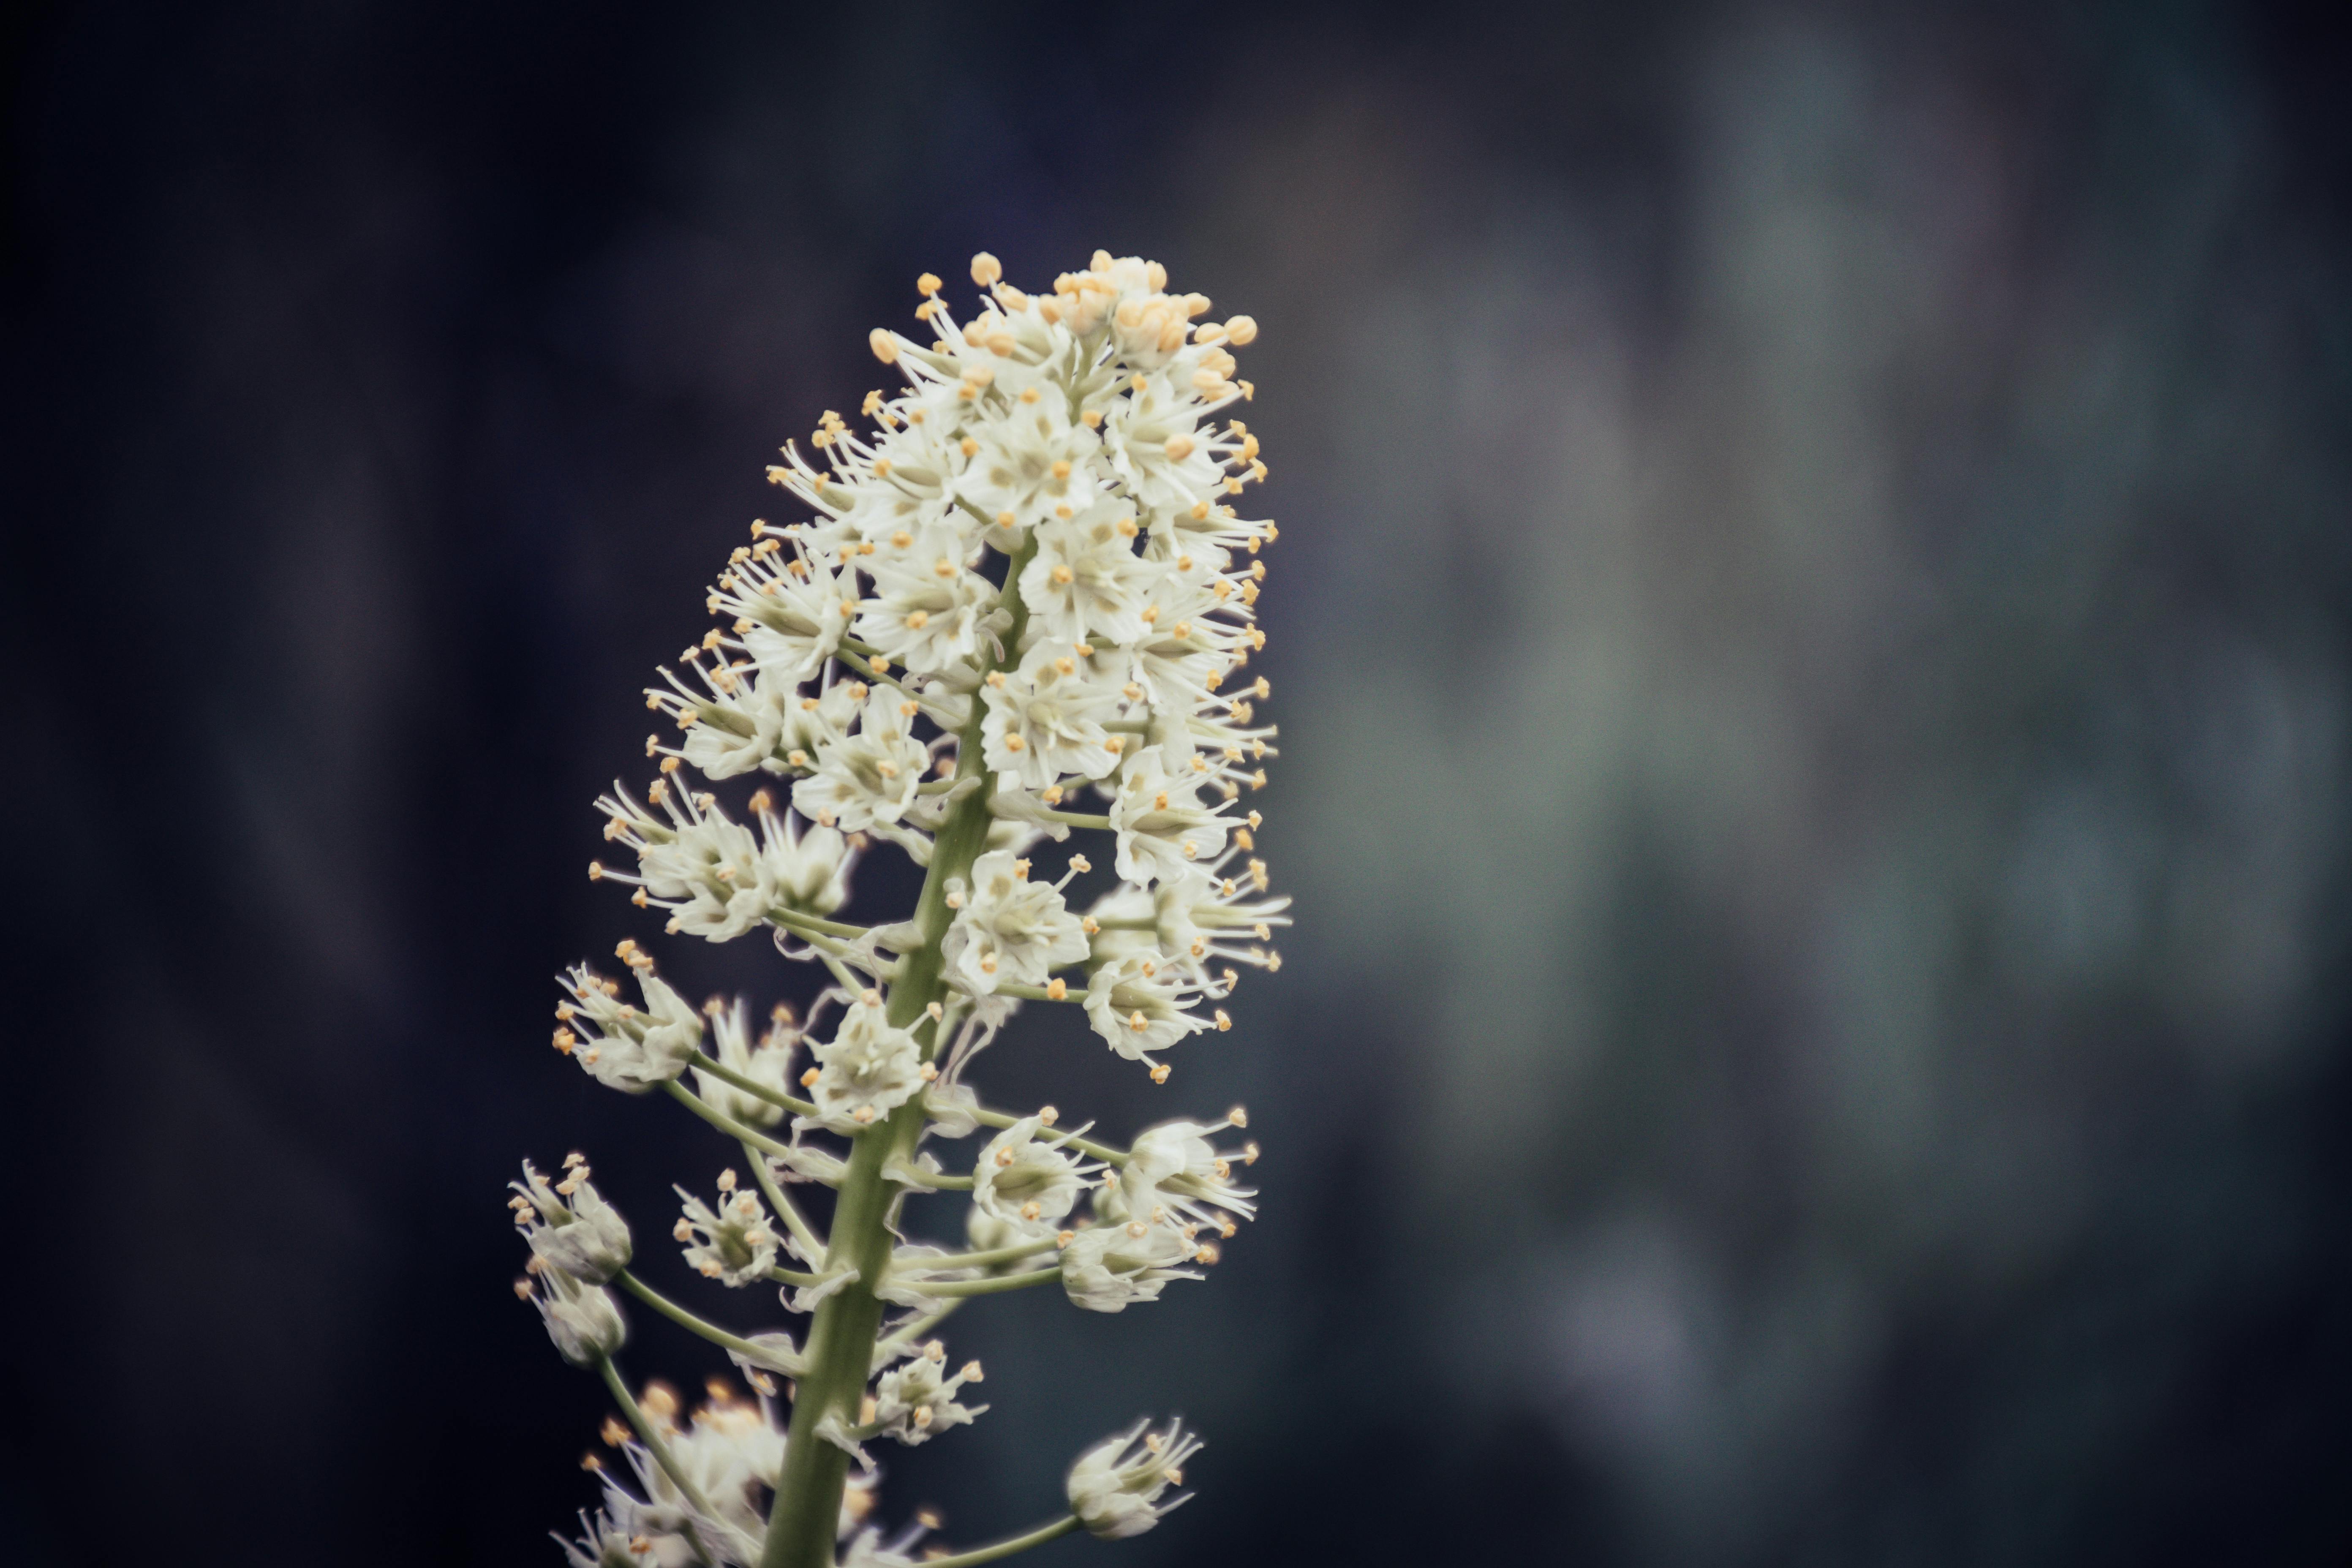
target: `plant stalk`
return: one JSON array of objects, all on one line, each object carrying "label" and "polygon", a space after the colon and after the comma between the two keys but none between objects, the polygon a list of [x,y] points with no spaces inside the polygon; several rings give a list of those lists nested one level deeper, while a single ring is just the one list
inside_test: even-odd
[{"label": "plant stalk", "polygon": [[[797,1382],[784,1463],[774,1498],[761,1568],[831,1568],[849,1455],[816,1431],[827,1414],[836,1414],[843,1427],[856,1427],[885,1308],[871,1288],[888,1269],[893,1240],[888,1221],[900,1194],[884,1173],[894,1156],[911,1163],[928,1114],[919,1093],[878,1125],[857,1133],[838,1193],[824,1267],[855,1266],[858,1279],[817,1306],[805,1348],[809,1371]],[[995,784],[984,763],[982,728],[988,687],[977,689],[959,741],[958,776],[979,778],[981,786],[954,803],[937,835],[913,922],[922,938],[919,947],[904,954],[888,994],[887,1023],[911,1029],[944,994],[942,943],[953,919],[946,901],[950,879],[970,880],[971,865],[984,847],[992,819],[987,804]],[[992,670],[1016,662],[1027,616],[1019,591],[1019,576],[1034,550],[1034,541],[1025,541],[1009,563],[1001,602],[1013,614],[1001,659],[989,663]]]}]

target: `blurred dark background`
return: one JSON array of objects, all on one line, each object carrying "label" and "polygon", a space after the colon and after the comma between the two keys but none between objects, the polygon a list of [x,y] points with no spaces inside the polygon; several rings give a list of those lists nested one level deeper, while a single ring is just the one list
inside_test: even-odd
[{"label": "blurred dark background", "polygon": [[[878,381],[864,336],[984,247],[1033,288],[1108,246],[1264,324],[1249,363],[1283,534],[1264,607],[1284,744],[1263,842],[1302,914],[1286,964],[1154,1092],[1063,1017],[1027,1017],[978,1074],[1010,1102],[1087,1107],[1110,1130],[1249,1102],[1267,1209],[1208,1284],[1110,1320],[1020,1297],[968,1311],[950,1347],[990,1362],[992,1415],[893,1464],[889,1516],[934,1501],[964,1543],[1049,1514],[1076,1449],[1144,1410],[1181,1409],[1207,1430],[1198,1500],[1123,1563],[2336,1563],[2352,1548],[2352,1071],[2346,786],[2352,762],[2352,77],[2323,7],[1712,4],[1450,10],[352,4],[37,7],[12,12],[5,287],[8,900],[4,1558],[15,1563],[552,1563],[604,1402],[506,1291],[519,1257],[500,1203],[516,1159],[586,1148],[664,1277],[669,1180],[704,1186],[728,1154],[665,1106],[603,1092],[545,1047],[553,971],[654,924],[583,879],[605,781],[643,776],[641,684],[705,624],[700,590],[755,514],[771,451]],[[673,973],[767,1002],[810,987],[762,950],[666,947]],[[628,1369],[693,1384],[720,1364],[640,1311]],[[782,1317],[687,1279],[678,1289],[753,1324]]]}]

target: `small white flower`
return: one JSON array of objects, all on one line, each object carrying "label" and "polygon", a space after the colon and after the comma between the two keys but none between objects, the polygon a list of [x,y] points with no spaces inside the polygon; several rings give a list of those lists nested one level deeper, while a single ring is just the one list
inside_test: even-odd
[{"label": "small white flower", "polygon": [[598,1082],[632,1093],[642,1093],[679,1076],[698,1056],[703,1025],[692,1008],[647,966],[637,969],[638,983],[646,1005],[646,1011],[618,1001],[618,985],[582,965],[573,967],[562,980],[571,998],[557,1008],[556,1047],[573,1057]]},{"label": "small white flower", "polygon": [[1068,773],[1097,780],[1117,769],[1129,738],[1112,735],[1102,725],[1116,716],[1117,695],[1097,681],[1069,644],[1043,641],[1030,649],[1016,670],[1004,673],[1003,685],[986,691],[982,735],[986,763],[1004,780],[1033,789],[1045,789]]},{"label": "small white flower", "polygon": [[[1253,898],[1258,888],[1252,878],[1226,875],[1224,866],[1193,869],[1161,881],[1151,894],[1152,915],[1159,949],[1171,955],[1196,979],[1205,979],[1212,957],[1271,968],[1279,966],[1278,953],[1261,944],[1271,940],[1273,930],[1292,923],[1286,911],[1291,901],[1287,895],[1264,899]],[[1099,903],[1094,912],[1098,921],[1108,919]],[[1246,944],[1236,939],[1245,934],[1258,940]]]},{"label": "small white flower", "polygon": [[977,994],[992,994],[1002,983],[1042,985],[1054,969],[1081,962],[1088,956],[1089,945],[1076,916],[1067,911],[1061,892],[1053,884],[1027,879],[1028,861],[1000,850],[981,856],[973,864],[971,886],[942,943],[942,957],[965,987]]},{"label": "small white flower", "polygon": [[781,1240],[757,1193],[738,1187],[731,1168],[719,1177],[719,1194],[715,1209],[678,1186],[675,1188],[683,1203],[683,1216],[674,1231],[675,1238],[684,1244],[684,1259],[700,1273],[733,1289],[764,1279],[776,1261]]},{"label": "small white flower", "polygon": [[814,695],[798,695],[783,706],[782,728],[775,750],[780,761],[771,771],[806,773],[814,769],[815,757],[847,735],[855,725],[868,689],[859,682],[837,680]]},{"label": "small white flower", "polygon": [[554,1344],[565,1360],[577,1366],[590,1366],[620,1348],[626,1339],[626,1325],[609,1292],[602,1286],[583,1284],[561,1269],[544,1268],[536,1276],[537,1289],[528,1298],[538,1310]]},{"label": "small white flower", "polygon": [[1063,1147],[1071,1133],[1039,1138],[1043,1124],[1037,1116],[1025,1117],[998,1132],[980,1152],[973,1169],[972,1200],[975,1212],[1026,1226],[1050,1225],[1069,1214],[1085,1189],[1086,1178],[1100,1167],[1087,1163]]},{"label": "small white flower", "polygon": [[1196,1271],[1180,1267],[1192,1257],[1193,1247],[1184,1236],[1171,1226],[1132,1218],[1125,1223],[1098,1224],[1078,1231],[1060,1253],[1063,1286],[1069,1300],[1076,1306],[1097,1312],[1117,1313],[1133,1302],[1157,1300],[1165,1281],[1203,1278]]},{"label": "small white flower", "polygon": [[1157,1065],[1151,1054],[1210,1026],[1209,1021],[1183,1010],[1197,994],[1180,969],[1157,952],[1132,953],[1099,966],[1090,978],[1084,1004],[1092,1027],[1121,1057]]},{"label": "small white flower", "polygon": [[1146,1422],[1087,1451],[1071,1469],[1066,1483],[1071,1510],[1091,1533],[1101,1539],[1124,1539],[1142,1533],[1191,1497],[1188,1493],[1163,1503],[1159,1500],[1169,1485],[1181,1485],[1181,1467],[1203,1445],[1173,1420],[1163,1432],[1150,1433]]},{"label": "small white flower", "polygon": [[[791,816],[780,819],[761,804],[759,814],[763,828],[762,861],[772,905],[824,917],[838,910],[847,898],[847,875],[857,858],[842,832],[821,824],[801,827]],[[764,791],[753,798],[761,804]]]},{"label": "small white flower", "polygon": [[971,1361],[952,1376],[944,1373],[944,1350],[935,1340],[919,1355],[884,1373],[877,1383],[875,1412],[868,1424],[905,1445],[915,1446],[955,1426],[967,1424],[987,1410],[988,1405],[964,1406],[955,1397],[966,1383],[981,1380],[980,1363]]},{"label": "small white flower", "polygon": [[1224,850],[1229,823],[1213,808],[1203,806],[1196,798],[1201,778],[1170,776],[1154,750],[1128,763],[1111,805],[1109,819],[1117,837],[1116,869],[1122,879],[1144,885],[1176,877],[1216,860]]},{"label": "small white flower", "polygon": [[[982,631],[996,608],[998,595],[984,576],[968,569],[966,542],[954,529],[940,523],[919,533],[901,529],[887,537],[864,565],[874,576],[876,595],[866,600],[856,623],[857,636],[897,663],[919,673],[938,673],[965,663],[981,651]],[[1009,613],[998,624],[1009,624]]]},{"label": "small white flower", "polygon": [[1137,1137],[1122,1175],[1122,1190],[1131,1208],[1148,1215],[1160,1205],[1198,1223],[1223,1226],[1226,1213],[1248,1219],[1255,1216],[1254,1190],[1236,1186],[1232,1181],[1232,1163],[1255,1159],[1255,1146],[1230,1154],[1218,1152],[1207,1140],[1216,1127],[1182,1120],[1157,1125]]},{"label": "small white flower", "polygon": [[890,688],[876,687],[864,702],[857,732],[825,745],[816,761],[814,773],[793,786],[793,805],[799,812],[822,825],[850,833],[877,824],[897,824],[912,805],[930,761],[927,747],[913,735],[913,714],[902,710],[914,705]]},{"label": "small white flower", "polygon": [[589,1181],[590,1170],[581,1154],[568,1156],[562,1180],[551,1185],[528,1161],[523,1163],[524,1182],[510,1184],[518,1195],[509,1203],[536,1259],[591,1285],[603,1285],[629,1264],[632,1255],[631,1235],[622,1215],[604,1201]]},{"label": "small white flower", "polygon": [[[774,1487],[782,1468],[787,1439],[760,1405],[733,1399],[713,1399],[696,1409],[686,1431],[669,1436],[671,1453],[726,1524],[752,1536],[764,1528],[765,1519],[757,1506],[761,1489]],[[656,1500],[685,1503],[657,1467],[648,1479]]]},{"label": "small white flower", "polygon": [[592,877],[637,885],[641,889],[635,901],[672,910],[670,928],[717,942],[728,941],[762,924],[780,907],[829,914],[846,896],[845,874],[852,861],[845,839],[822,826],[801,834],[773,812],[766,790],[758,791],[750,802],[761,832],[730,820],[713,796],[673,791],[665,778],[653,784],[649,801],[662,809],[662,817],[628,801],[617,786],[598,803],[610,820],[605,837],[632,847],[638,860],[635,874],[593,866]]},{"label": "small white flower", "polygon": [[785,1435],[773,1425],[764,1406],[719,1395],[695,1411],[685,1429],[677,1426],[676,1396],[660,1385],[648,1385],[640,1400],[643,1415],[660,1433],[686,1482],[710,1506],[707,1513],[695,1504],[675,1477],[635,1436],[623,1441],[621,1448],[642,1495],[631,1494],[610,1471],[605,1472],[605,1510],[615,1524],[628,1528],[638,1563],[747,1564],[757,1561],[764,1533],[763,1492],[779,1482],[785,1449]]},{"label": "small white flower", "polygon": [[[788,1011],[779,1006],[769,1029],[752,1044],[745,1005],[740,997],[731,1005],[709,1013],[715,1059],[729,1068],[784,1096],[792,1092],[788,1075],[800,1032],[791,1026]],[[784,1117],[782,1106],[740,1089],[698,1067],[694,1071],[700,1097],[715,1110],[735,1121],[757,1128],[773,1127]]]},{"label": "small white flower", "polygon": [[703,688],[694,690],[666,668],[660,671],[670,689],[647,689],[649,705],[667,714],[685,733],[677,747],[648,746],[677,757],[715,781],[773,764],[793,688],[789,679],[761,679],[748,663],[720,664],[706,669],[697,656],[686,660]]},{"label": "small white flower", "polygon": [[1160,563],[1138,556],[1135,545],[1138,529],[1132,509],[1107,500],[1079,517],[1049,522],[1035,530],[1036,551],[1021,575],[1022,596],[1033,626],[1052,640],[1075,643],[1096,637],[1113,644],[1131,643],[1145,633],[1141,616],[1150,588],[1167,571]]},{"label": "small white flower", "polygon": [[1025,529],[1060,518],[1072,517],[1092,505],[1104,479],[1102,444],[1095,430],[1073,418],[1066,396],[1043,396],[1034,403],[1010,405],[1003,415],[974,428],[979,448],[957,486],[959,495],[991,522],[990,539],[1010,552]]},{"label": "small white flower", "polygon": [[763,537],[740,553],[711,595],[711,609],[750,625],[740,631],[740,646],[760,670],[761,682],[783,690],[816,674],[837,647],[850,619],[840,612],[844,601],[856,598],[854,579],[845,584],[825,564],[796,548],[787,551],[779,538],[763,532]]},{"label": "small white flower", "polygon": [[1216,498],[1224,479],[1211,442],[1202,437],[1199,422],[1214,406],[1190,389],[1164,373],[1146,375],[1143,387],[1116,405],[1104,424],[1104,445],[1114,470],[1125,483],[1123,490],[1153,513],[1178,513]]},{"label": "small white flower", "polygon": [[813,1048],[821,1070],[809,1091],[824,1124],[838,1131],[853,1131],[886,1116],[922,1089],[920,1049],[909,1031],[889,1026],[880,994],[871,992],[848,1008],[833,1040]]}]

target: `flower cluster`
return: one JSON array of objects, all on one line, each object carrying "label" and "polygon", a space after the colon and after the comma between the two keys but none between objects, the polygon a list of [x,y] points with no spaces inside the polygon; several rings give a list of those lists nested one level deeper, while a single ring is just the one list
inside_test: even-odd
[{"label": "flower cluster", "polygon": [[[866,1521],[877,1478],[868,1443],[921,1443],[984,1414],[931,1330],[973,1297],[1050,1285],[1084,1310],[1118,1312],[1201,1277],[1255,1206],[1235,1174],[1258,1151],[1214,1142],[1246,1118],[1161,1122],[1121,1148],[1063,1125],[1051,1105],[1023,1115],[985,1107],[966,1069],[1023,1005],[1074,1005],[1108,1048],[1166,1083],[1177,1047],[1234,1023],[1226,1007],[1244,967],[1278,969],[1272,931],[1289,921],[1255,844],[1264,818],[1244,804],[1273,751],[1255,613],[1275,524],[1240,515],[1247,487],[1267,478],[1258,437],[1231,412],[1254,395],[1234,355],[1257,336],[1249,316],[1213,320],[1204,296],[1171,293],[1159,264],[1103,254],[1033,296],[1007,284],[992,257],[973,258],[977,306],[959,322],[937,277],[919,279],[918,334],[875,331],[870,347],[901,385],[866,396],[858,427],[831,411],[769,471],[797,515],[753,524],[707,595],[713,624],[645,694],[667,728],[646,740],[653,778],[598,801],[622,865],[590,864],[680,934],[722,942],[758,931],[824,976],[804,1017],[780,1003],[756,1041],[744,1001],[688,1005],[634,940],[615,949],[634,992],[583,963],[564,974],[555,1047],[610,1088],[667,1094],[730,1139],[751,1172],[680,1196],[673,1234],[692,1273],[730,1291],[772,1285],[785,1310],[814,1316],[806,1334],[723,1330],[635,1274],[630,1233],[573,1155],[552,1185],[527,1164],[512,1206],[531,1254],[517,1291],[536,1304],[564,1357],[599,1371],[619,1406],[603,1507],[564,1547],[574,1565],[708,1563],[799,1568],[900,1563],[931,1521],[892,1537]],[[1174,1426],[1110,1438],[1070,1470],[1066,1513],[1034,1531],[967,1554],[979,1562],[1082,1528],[1109,1539],[1150,1529],[1198,1441]],[[623,1293],[721,1347],[754,1392],[746,1401],[721,1385],[686,1426],[660,1384],[635,1397],[612,1363],[625,1337]],[[853,923],[852,873],[878,842],[908,855],[925,879],[913,912],[886,923]],[[958,1247],[908,1239],[908,1203],[938,1194],[967,1197]],[[1106,836],[1093,857],[1071,845],[1084,832]],[[985,1129],[974,1156],[946,1147]]]}]

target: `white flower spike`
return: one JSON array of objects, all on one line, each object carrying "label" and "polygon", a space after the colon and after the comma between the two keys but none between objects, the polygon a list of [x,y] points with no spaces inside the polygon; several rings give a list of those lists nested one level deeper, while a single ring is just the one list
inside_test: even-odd
[{"label": "white flower spike", "polygon": [[[743,998],[688,1005],[634,937],[615,949],[627,977],[568,970],[553,1043],[599,1082],[635,1096],[660,1090],[727,1141],[716,1192],[678,1190],[679,1292],[640,1276],[629,1228],[572,1154],[553,1181],[526,1163],[510,1206],[530,1254],[517,1283],[564,1358],[597,1373],[613,1398],[601,1505],[562,1546],[572,1568],[892,1568],[911,1563],[937,1519],[882,1526],[866,1444],[921,1444],[973,1420],[977,1362],[952,1371],[929,1326],[973,1298],[1054,1284],[1078,1309],[1118,1313],[1203,1274],[1255,1209],[1242,1119],[1161,1121],[1121,1150],[1048,1107],[993,1110],[971,1080],[974,1059],[1024,1005],[1076,1006],[1112,1051],[1167,1082],[1173,1050],[1234,1026],[1227,1004],[1242,967],[1278,969],[1272,932],[1290,921],[1257,843],[1265,819],[1247,805],[1275,752],[1256,611],[1276,526],[1241,510],[1267,472],[1259,436],[1233,416],[1254,394],[1237,362],[1259,327],[1170,287],[1159,263],[1100,253],[1033,294],[1012,286],[994,256],[973,257],[969,311],[929,273],[916,280],[916,330],[867,340],[897,387],[866,395],[856,424],[831,410],[768,471],[795,515],[753,522],[705,596],[712,623],[647,685],[649,778],[600,799],[613,865],[590,864],[673,934],[719,943],[764,933],[783,958],[824,970],[803,1013],[778,1002],[760,1035]],[[1081,1529],[1108,1540],[1141,1533],[1172,1508],[1197,1441],[1174,1424],[1097,1444],[1069,1471],[1066,1514],[970,1553],[989,1562]],[[622,1380],[623,1291],[723,1353],[753,1397],[719,1384],[689,1417],[666,1386]],[[923,882],[909,911],[865,924],[851,880],[877,845],[905,852]],[[711,1300],[779,1303],[808,1325],[723,1328],[701,1316]],[[941,1205],[961,1204],[958,1246],[917,1237]],[[945,1145],[982,1131],[969,1163]]]}]

